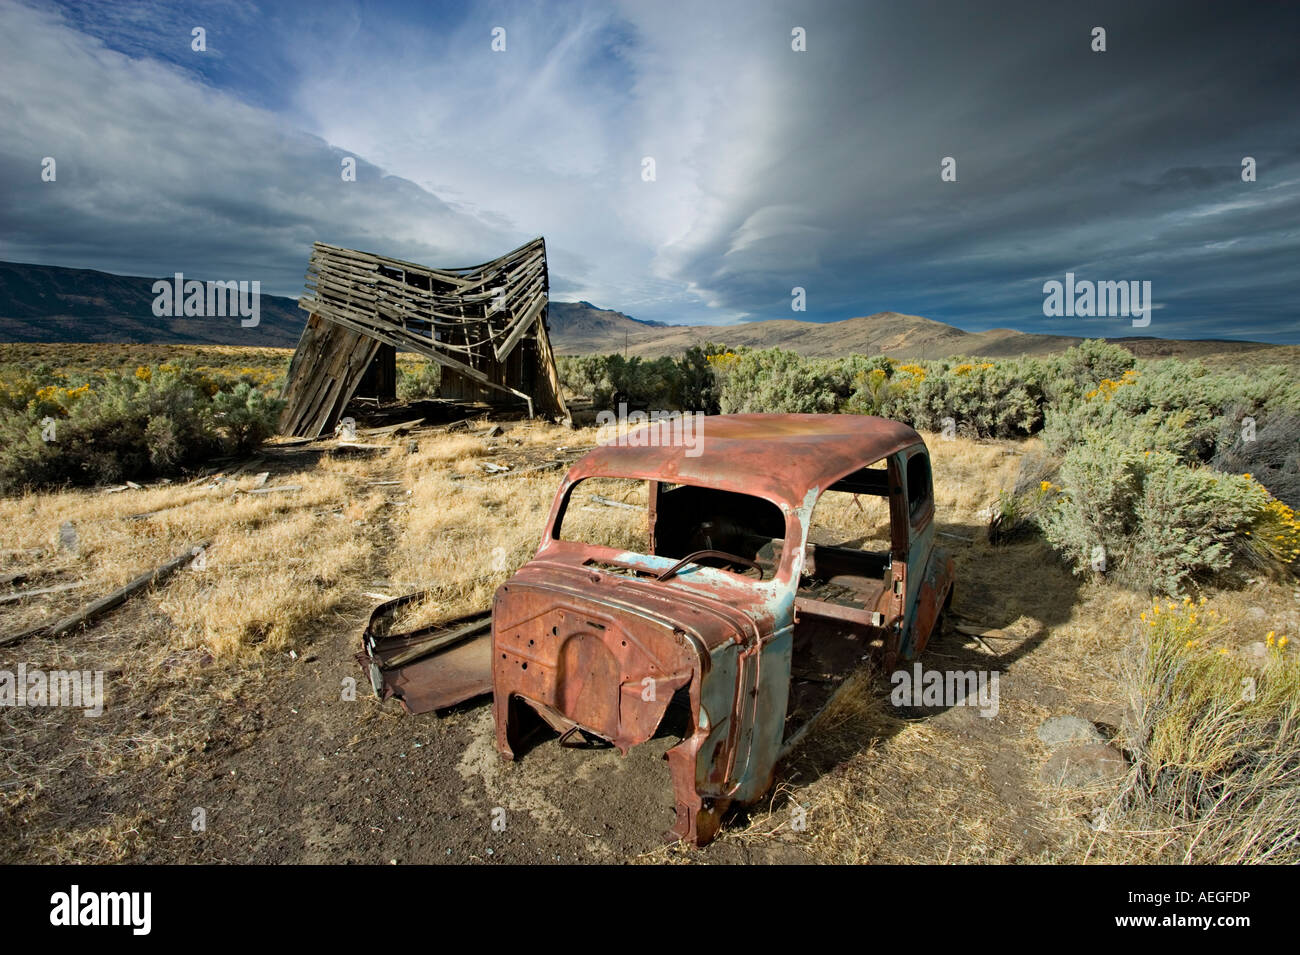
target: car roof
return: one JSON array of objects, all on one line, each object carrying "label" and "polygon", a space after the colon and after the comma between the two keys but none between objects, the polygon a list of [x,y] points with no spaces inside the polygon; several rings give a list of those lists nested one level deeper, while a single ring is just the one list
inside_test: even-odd
[{"label": "car roof", "polygon": [[569,481],[590,477],[624,477],[704,486],[761,496],[780,504],[799,507],[810,489],[824,490],[840,478],[922,441],[920,435],[908,425],[879,417],[849,414],[736,414],[662,420],[628,432],[618,444],[606,443],[579,459],[569,471]]}]

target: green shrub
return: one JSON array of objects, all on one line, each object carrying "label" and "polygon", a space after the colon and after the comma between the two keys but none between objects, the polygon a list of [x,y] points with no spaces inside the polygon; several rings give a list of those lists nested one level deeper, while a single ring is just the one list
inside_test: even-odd
[{"label": "green shrub", "polygon": [[[730,413],[850,413],[880,415],[929,431],[953,430],[974,437],[1015,438],[1040,433],[1051,459],[1002,498],[989,535],[996,541],[1015,536],[1036,523],[1078,573],[1091,569],[1096,548],[1104,548],[1108,576],[1130,586],[1168,594],[1251,561],[1256,566],[1295,562],[1300,545],[1293,512],[1282,505],[1300,506],[1300,385],[1286,368],[1268,367],[1245,372],[1213,370],[1198,362],[1141,361],[1121,346],[1088,339],[1056,356],[982,361],[962,358],[900,363],[883,356],[816,359],[781,349],[693,348],[680,358],[649,361],[612,355],[560,359],[564,387],[606,409],[624,400],[632,406]],[[1255,420],[1255,441],[1242,439],[1242,420]],[[1268,548],[1251,535],[1267,533]],[[1053,479],[1060,462],[1060,490]]]},{"label": "green shrub", "polygon": [[710,343],[703,346],[691,346],[676,363],[676,372],[673,384],[672,410],[702,412],[706,414],[716,414],[720,408],[717,382],[710,360],[711,356],[724,352],[725,348]]},{"label": "green shrub", "polygon": [[1191,580],[1210,578],[1229,569],[1240,555],[1251,527],[1263,516],[1269,495],[1247,478],[1184,465],[1175,454],[1164,450],[1142,451],[1110,436],[1089,433],[1065,454],[1060,471],[1061,494],[1055,505],[1044,509],[1039,520],[1047,539],[1079,574],[1093,570],[1098,556],[1104,556],[1105,575],[1124,584],[1157,593],[1176,594]]},{"label": "green shrub", "polygon": [[884,356],[852,355],[834,359],[807,358],[781,348],[728,350],[715,344],[691,347],[681,358],[648,360],[611,355],[562,356],[557,362],[562,383],[571,394],[590,398],[597,408],[611,408],[623,400],[634,406],[714,412],[822,413],[845,412],[882,415],[928,430],[942,430],[950,418],[958,432],[980,437],[1016,437],[1034,434],[1041,428],[1050,403],[1070,406],[1109,375],[1121,376],[1137,362],[1125,349],[1097,341],[1086,341],[1051,359],[1010,359],[993,362],[959,359],[900,364]]},{"label": "green shrub", "polygon": [[761,350],[742,349],[713,357],[712,363],[718,382],[718,402],[721,413],[832,413],[840,410],[852,393],[852,380],[840,363],[826,360],[806,359],[793,352],[772,348]]},{"label": "green shrub", "polygon": [[[276,433],[278,418],[286,403],[281,399],[267,395],[242,380],[232,390],[219,392],[212,397],[212,407],[216,423],[226,431],[228,447],[236,454],[244,454],[261,444],[267,438]],[[174,456],[168,466],[175,465]]]},{"label": "green shrub", "polygon": [[1140,449],[1168,450],[1184,460],[1200,460],[1211,446],[1220,411],[1214,407],[1213,397],[1204,380],[1197,382],[1199,366],[1185,366],[1179,362],[1167,362],[1129,369],[1117,378],[1104,378],[1082,395],[1056,401],[1049,407],[1043,436],[1046,446],[1057,451],[1066,450],[1086,430],[1110,435]]},{"label": "green shrub", "polygon": [[1099,340],[1088,339],[1060,354],[1039,360],[1028,360],[1027,364],[1037,369],[1047,404],[1060,406],[1096,387],[1104,380],[1118,380],[1140,364],[1137,358],[1125,348]]},{"label": "green shrub", "polygon": [[713,412],[717,410],[716,382],[708,360],[710,346],[690,348],[679,360],[669,357],[645,359],[638,356],[606,355],[562,356],[556,363],[562,386],[574,395],[590,399],[597,410],[614,410],[621,402],[635,408]]},{"label": "green shrub", "polygon": [[1284,442],[1289,427],[1281,422],[1300,415],[1300,384],[1284,369],[1270,366],[1250,373],[1211,371],[1201,363],[1171,360],[1138,364],[1116,377],[1103,377],[1083,393],[1061,392],[1048,404],[1043,439],[1049,448],[1063,452],[1084,430],[1094,430],[1125,438],[1136,447],[1168,449],[1186,462],[1210,462],[1222,440],[1234,441],[1243,417],[1253,417],[1261,423],[1276,418],[1279,442]]},{"label": "green shrub", "polygon": [[949,422],[957,433],[978,437],[1010,438],[1031,435],[1039,429],[1043,414],[1043,392],[1039,381],[1026,374],[1028,368],[1018,361],[986,362],[955,360],[901,366],[886,386],[879,389],[879,375],[874,371],[864,383],[880,414],[925,430],[942,431]]},{"label": "green shrub", "polygon": [[[41,381],[10,383],[5,389],[7,397],[0,414],[0,488],[8,493],[25,487],[112,482],[157,476],[195,465],[225,449],[243,453],[272,433],[282,403],[241,381],[225,392],[210,378],[190,367],[165,364],[140,368],[132,375],[113,373],[75,387]],[[21,406],[16,395],[28,394]]]},{"label": "green shrub", "polygon": [[410,367],[405,364],[398,364],[396,390],[398,398],[404,401],[438,397],[441,377],[441,366],[431,361],[423,361]]}]

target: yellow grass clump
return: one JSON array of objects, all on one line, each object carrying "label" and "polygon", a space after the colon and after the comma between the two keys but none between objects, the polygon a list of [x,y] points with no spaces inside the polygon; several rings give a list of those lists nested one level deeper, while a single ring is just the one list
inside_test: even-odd
[{"label": "yellow grass clump", "polygon": [[1124,748],[1134,758],[1129,780],[1116,801],[1117,819],[1100,839],[1102,857],[1201,864],[1300,862],[1300,659],[1288,650],[1289,640],[1271,631],[1252,647],[1230,646],[1225,623],[1212,606],[1186,599],[1181,603],[1155,604],[1141,614],[1141,625],[1123,671],[1122,684],[1128,696],[1128,714],[1122,734]]}]

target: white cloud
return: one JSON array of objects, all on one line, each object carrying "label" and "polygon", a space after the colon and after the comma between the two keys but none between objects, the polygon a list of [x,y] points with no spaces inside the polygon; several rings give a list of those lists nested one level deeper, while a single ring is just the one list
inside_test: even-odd
[{"label": "white cloud", "polygon": [[[764,18],[736,18],[734,8],[710,6],[688,13],[657,5],[593,3],[566,8],[568,18],[529,5],[470,18],[450,33],[404,27],[402,37],[372,38],[385,48],[382,69],[376,69],[372,45],[326,41],[336,55],[325,57],[306,45],[297,66],[303,76],[293,104],[306,125],[331,143],[348,144],[398,175],[420,182],[453,184],[463,207],[507,221],[521,231],[546,234],[556,264],[574,268],[559,277],[576,294],[628,308],[644,303],[667,319],[675,301],[697,322],[713,296],[682,274],[683,265],[701,249],[726,238],[740,207],[753,200],[767,141],[780,131],[774,112],[776,77],[763,69],[766,58],[752,55],[767,35],[774,53],[782,51],[789,29]],[[497,24],[507,28],[507,51],[492,53],[490,30]],[[642,159],[654,159],[656,179],[642,180]],[[710,316],[719,322],[736,318],[735,308]]]},{"label": "white cloud", "polygon": [[[0,258],[40,257],[51,264],[86,265],[157,275],[180,271],[255,276],[275,268],[274,290],[296,295],[313,239],[378,249],[421,261],[484,260],[522,241],[526,237],[458,210],[409,182],[387,176],[358,153],[358,182],[343,182],[340,161],[346,153],[305,132],[286,127],[281,118],[200,83],[177,67],[118,53],[64,25],[56,15],[15,4],[0,5],[0,61],[6,62],[6,82],[0,86],[0,111],[7,133],[0,145],[0,165],[7,186],[0,204],[9,227],[0,238]],[[41,158],[56,159],[57,181],[40,181]]]}]

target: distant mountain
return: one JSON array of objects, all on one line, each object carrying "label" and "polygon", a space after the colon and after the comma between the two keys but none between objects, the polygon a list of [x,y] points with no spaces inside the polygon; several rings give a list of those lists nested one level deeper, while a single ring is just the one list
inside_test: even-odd
[{"label": "distant mountain", "polygon": [[[1076,344],[1081,338],[1027,333],[1003,328],[974,333],[922,317],[888,311],[824,324],[787,319],[722,326],[677,326],[642,320],[586,302],[551,302],[548,311],[551,338],[557,355],[619,352],[648,357],[677,354],[692,345],[712,342],[757,348],[779,346],[807,355],[825,357],[854,353],[916,359],[969,355],[989,357],[1050,354]],[[95,270],[0,262],[0,342],[49,342],[207,344],[258,347],[295,347],[306,318],[293,298],[263,294],[260,298],[259,326],[243,328],[238,317],[156,317],[153,313],[155,279],[111,274]],[[1181,356],[1235,361],[1267,351],[1266,361],[1300,362],[1300,347],[1229,341],[1189,341],[1143,338],[1114,340],[1143,357]]]},{"label": "distant mountain", "polygon": [[[154,278],[115,275],[95,270],[0,262],[0,342],[51,342],[213,344],[257,347],[295,347],[306,318],[293,298],[261,294],[258,326],[244,328],[239,317],[156,317],[152,311]],[[214,277],[191,275],[184,278],[205,280]]]},{"label": "distant mountain", "polygon": [[[630,356],[654,357],[679,354],[686,348],[711,342],[734,347],[781,347],[811,357],[831,357],[854,353],[868,355],[883,354],[902,359],[931,359],[956,356],[1005,357],[1055,354],[1084,340],[1078,337],[1021,332],[1004,328],[973,332],[917,316],[888,311],[823,324],[787,319],[718,326],[677,326],[643,323],[619,313],[581,303],[567,306],[572,311],[557,311],[558,303],[552,303],[551,337],[557,354],[585,354],[599,352],[624,352]],[[1289,365],[1300,364],[1300,347],[1231,340],[1181,340],[1149,338],[1110,338],[1141,358],[1173,357],[1200,358],[1213,363],[1246,364],[1256,360]]]},{"label": "distant mountain", "polygon": [[600,308],[586,301],[572,302],[551,301],[548,306],[548,326],[553,345],[558,353],[579,354],[620,350],[627,344],[634,342],[654,341],[661,330],[670,328],[663,323],[638,320],[617,311]]},{"label": "distant mountain", "polygon": [[650,320],[637,319],[615,310],[600,308],[585,300],[574,302],[551,301],[548,307],[552,322],[558,321],[570,334],[577,329],[589,329],[616,328],[624,320],[640,326],[652,328],[664,328],[671,327],[666,323]]},{"label": "distant mountain", "polygon": [[888,312],[834,322],[818,323],[786,319],[721,326],[668,326],[648,327],[622,320],[620,313],[605,313],[598,329],[589,330],[586,324],[576,332],[557,324],[551,333],[558,353],[625,349],[631,355],[653,356],[678,353],[692,345],[717,342],[733,347],[783,347],[806,355],[824,357],[851,353],[878,354],[912,358],[930,358],[966,353],[977,347],[981,355],[1061,350],[1076,340],[1053,336],[1030,336],[1007,330],[971,334],[953,326],[912,315]]}]

